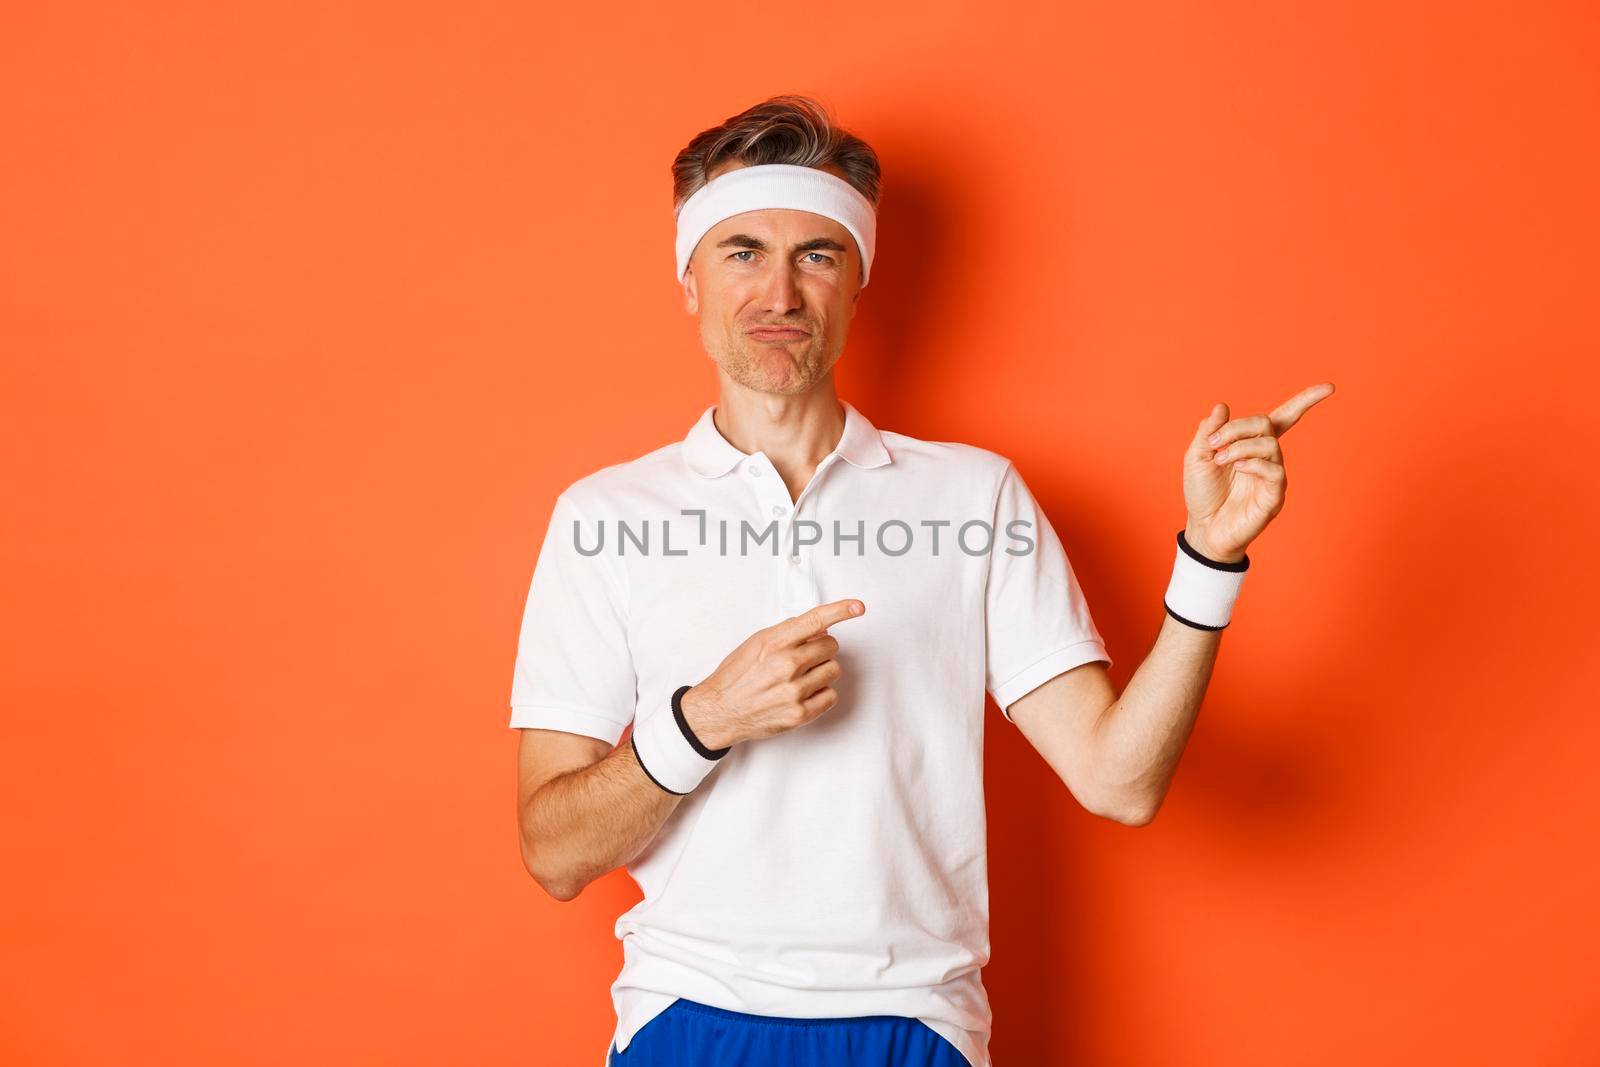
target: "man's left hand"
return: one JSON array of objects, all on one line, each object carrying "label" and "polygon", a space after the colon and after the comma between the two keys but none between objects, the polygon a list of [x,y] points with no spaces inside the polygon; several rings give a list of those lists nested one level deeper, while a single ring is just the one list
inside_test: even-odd
[{"label": "man's left hand", "polygon": [[1304,389],[1266,415],[1252,415],[1230,420],[1227,405],[1219,402],[1199,425],[1185,456],[1183,482],[1188,515],[1184,539],[1200,554],[1225,563],[1242,561],[1247,547],[1283,507],[1288,482],[1279,440],[1314,405],[1334,392],[1333,382],[1323,382]]}]

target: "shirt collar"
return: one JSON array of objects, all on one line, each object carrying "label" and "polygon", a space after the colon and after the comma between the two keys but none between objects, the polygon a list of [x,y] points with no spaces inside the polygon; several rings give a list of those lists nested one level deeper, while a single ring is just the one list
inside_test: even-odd
[{"label": "shirt collar", "polygon": [[[712,419],[716,405],[711,405],[704,410],[683,441],[683,454],[690,468],[703,477],[714,478],[725,474],[748,456],[723,437]],[[848,401],[840,400],[845,413],[845,424],[841,439],[833,451],[859,468],[874,468],[891,462],[891,457],[876,428]]]}]

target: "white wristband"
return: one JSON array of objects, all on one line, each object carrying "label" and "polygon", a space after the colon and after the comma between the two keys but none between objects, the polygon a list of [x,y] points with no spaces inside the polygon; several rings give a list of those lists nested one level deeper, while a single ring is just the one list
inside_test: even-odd
[{"label": "white wristband", "polygon": [[1227,626],[1250,561],[1248,555],[1238,562],[1223,562],[1206,558],[1188,544],[1181,529],[1177,536],[1178,548],[1173,573],[1164,600],[1167,612],[1179,621],[1197,629],[1219,630]]},{"label": "white wristband", "polygon": [[635,757],[652,781],[667,792],[682,795],[689,793],[707,776],[729,749],[708,750],[693,734],[682,715],[681,696],[691,687],[686,685],[679,688],[673,695],[670,707],[658,711],[633,729],[632,740]]}]

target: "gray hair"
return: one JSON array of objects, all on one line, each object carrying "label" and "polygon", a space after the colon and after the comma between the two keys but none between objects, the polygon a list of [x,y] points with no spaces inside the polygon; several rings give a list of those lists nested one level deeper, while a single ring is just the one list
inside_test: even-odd
[{"label": "gray hair", "polygon": [[842,170],[846,180],[876,206],[880,200],[882,179],[878,155],[863,139],[837,126],[825,107],[811,98],[795,94],[781,94],[760,103],[695,136],[677,155],[672,163],[674,211],[709,181],[708,174],[730,158],[751,166],[778,163],[821,168],[830,164]]}]

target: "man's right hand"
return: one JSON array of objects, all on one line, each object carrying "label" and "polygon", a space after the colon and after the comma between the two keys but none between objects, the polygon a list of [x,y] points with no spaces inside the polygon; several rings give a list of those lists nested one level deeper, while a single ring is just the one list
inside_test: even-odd
[{"label": "man's right hand", "polygon": [[835,657],[840,643],[827,632],[827,627],[865,612],[860,600],[847,599],[823,604],[754,633],[730,653],[709,677],[683,694],[680,704],[690,728],[705,747],[716,749],[785,732],[817,718],[836,704],[838,695],[831,685],[842,673]]}]

